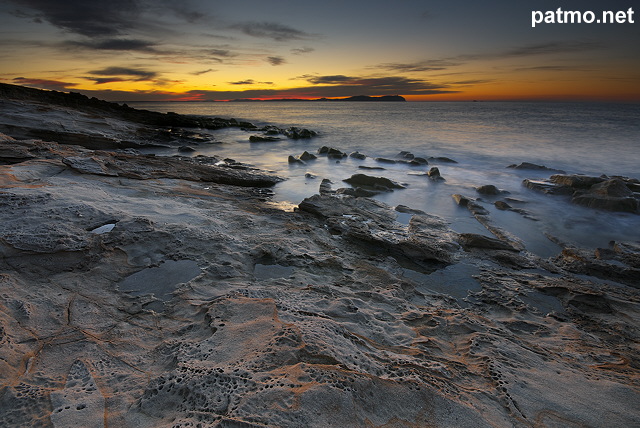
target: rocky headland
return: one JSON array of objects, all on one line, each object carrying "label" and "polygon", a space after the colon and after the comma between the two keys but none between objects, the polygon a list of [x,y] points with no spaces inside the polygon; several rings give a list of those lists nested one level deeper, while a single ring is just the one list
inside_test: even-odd
[{"label": "rocky headland", "polygon": [[[404,206],[392,207],[367,195],[400,188],[401,184],[365,174],[345,180],[350,187],[336,188],[329,181],[320,182],[318,194],[305,199],[293,210],[284,210],[271,200],[271,188],[280,178],[229,159],[210,157],[160,157],[140,154],[137,149],[148,144],[201,145],[190,117],[133,112],[130,108],[77,97],[77,105],[64,104],[65,95],[2,87],[0,94],[0,367],[0,426],[273,427],[534,427],[635,426],[639,425],[640,247],[637,242],[612,242],[607,248],[585,249],[565,245],[559,254],[545,259],[530,253],[518,238],[501,229],[477,199],[467,195],[453,195],[452,201],[487,228],[487,235],[454,232],[443,218]],[[550,197],[569,197],[595,209],[609,209],[608,203],[581,201],[614,198],[638,200],[635,180],[604,176],[600,181],[559,174],[544,185],[570,188]],[[166,125],[139,118],[145,116],[174,120],[168,138]],[[479,185],[478,195],[501,195],[500,189]],[[317,155],[346,157],[328,149]]]}]

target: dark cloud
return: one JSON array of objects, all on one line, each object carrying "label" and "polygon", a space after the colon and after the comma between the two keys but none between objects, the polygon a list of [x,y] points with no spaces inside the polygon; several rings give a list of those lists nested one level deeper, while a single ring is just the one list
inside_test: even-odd
[{"label": "dark cloud", "polygon": [[282,65],[282,64],[286,63],[285,59],[279,56],[270,56],[267,58],[267,62],[274,66]]},{"label": "dark cloud", "polygon": [[305,47],[301,48],[291,49],[291,53],[295,55],[302,55],[316,51],[314,50],[316,49],[309,47]]},{"label": "dark cloud", "polygon": [[428,61],[423,61],[412,63],[384,63],[371,68],[377,68],[385,70],[401,72],[414,72],[437,71],[441,71],[453,66],[461,64],[458,62],[446,60],[430,60]]},{"label": "dark cloud", "polygon": [[329,75],[327,76],[310,76],[305,79],[310,83],[315,84],[338,84],[355,81],[358,78],[341,75]]},{"label": "dark cloud", "polygon": [[311,34],[281,24],[269,22],[245,22],[232,25],[230,28],[242,31],[243,33],[253,37],[273,39],[274,41],[279,41],[302,40],[312,38]]},{"label": "dark cloud", "polygon": [[214,72],[218,70],[212,69],[207,69],[205,70],[204,70],[193,72],[190,74],[197,76],[199,76],[210,72]]},{"label": "dark cloud", "polygon": [[26,78],[22,77],[18,77],[13,79],[13,83],[26,86],[52,90],[63,91],[73,87],[78,84],[72,83],[53,80],[41,79]]},{"label": "dark cloud", "polygon": [[67,46],[75,46],[99,50],[137,51],[155,52],[154,47],[155,43],[150,41],[135,39],[127,39],[107,38],[109,39],[104,39],[81,41],[68,41],[63,44]]},{"label": "dark cloud", "polygon": [[12,0],[16,4],[31,10],[19,10],[22,17],[28,17],[38,22],[46,21],[57,27],[70,32],[92,37],[113,36],[123,34],[128,30],[136,25],[140,11],[135,0],[67,0],[63,1],[41,0]]},{"label": "dark cloud", "polygon": [[498,55],[502,57],[516,57],[542,55],[565,53],[582,52],[602,48],[601,44],[593,42],[574,42],[568,41],[566,42],[553,42],[517,47]]},{"label": "dark cloud", "polygon": [[539,66],[523,67],[514,69],[514,71],[561,71],[559,72],[566,71],[591,71],[593,70],[574,66],[556,65],[546,65],[544,66]]},{"label": "dark cloud", "polygon": [[245,80],[232,82],[226,82],[232,85],[252,85],[256,83],[253,79],[249,79]]},{"label": "dark cloud", "polygon": [[212,49],[211,52],[212,55],[218,57],[232,57],[236,55],[234,54],[232,54],[229,50],[223,49]]},{"label": "dark cloud", "polygon": [[96,84],[104,84],[118,82],[126,81],[127,80],[122,78],[116,77],[107,77],[103,78],[91,77],[85,77],[85,79],[93,81]]},{"label": "dark cloud", "polygon": [[103,69],[90,71],[89,73],[98,76],[127,76],[134,77],[136,81],[152,80],[158,75],[156,72],[152,71],[134,68],[120,67],[108,67]]}]

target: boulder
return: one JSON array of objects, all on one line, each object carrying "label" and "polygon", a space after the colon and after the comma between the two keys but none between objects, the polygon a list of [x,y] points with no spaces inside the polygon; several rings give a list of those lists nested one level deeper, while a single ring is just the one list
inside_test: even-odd
[{"label": "boulder", "polygon": [[549,180],[553,183],[564,186],[570,187],[574,189],[587,189],[594,185],[602,182],[607,179],[603,177],[595,177],[583,175],[570,175],[556,174],[551,176]]},{"label": "boulder", "polygon": [[360,159],[362,160],[366,158],[366,155],[363,154],[358,152],[359,151],[356,151],[349,154],[349,157],[354,157],[352,158]]},{"label": "boulder", "polygon": [[331,147],[323,146],[317,151],[318,154],[322,154],[326,155],[330,158],[341,158],[349,156],[345,153],[337,149]]},{"label": "boulder", "polygon": [[384,177],[380,177],[370,176],[363,174],[353,174],[350,178],[343,180],[343,181],[348,183],[355,187],[361,187],[368,188],[376,190],[385,190],[389,191],[392,189],[402,189],[406,187],[389,179]]},{"label": "boulder", "polygon": [[482,185],[484,186],[477,187],[476,190],[479,194],[488,195],[498,195],[501,193],[499,189],[496,186],[492,185]]},{"label": "boulder", "polygon": [[307,161],[313,160],[317,159],[317,156],[313,154],[308,152],[309,151],[304,151],[299,157],[299,159],[306,162]]},{"label": "boulder", "polygon": [[248,138],[250,142],[271,142],[280,140],[280,138],[271,136],[263,135],[252,135]]},{"label": "boulder", "polygon": [[294,139],[312,138],[317,135],[317,132],[313,131],[303,128],[294,127],[290,127],[281,132],[289,138]]},{"label": "boulder", "polygon": [[444,180],[440,173],[439,168],[435,167],[433,167],[428,171],[427,175],[430,176],[428,177],[434,180]]},{"label": "boulder", "polygon": [[293,164],[305,164],[305,162],[298,157],[295,157],[291,155],[289,155],[288,158],[288,163]]},{"label": "boulder", "polygon": [[375,158],[376,161],[382,163],[393,164],[397,163],[397,161],[392,159],[385,158],[379,157]]}]

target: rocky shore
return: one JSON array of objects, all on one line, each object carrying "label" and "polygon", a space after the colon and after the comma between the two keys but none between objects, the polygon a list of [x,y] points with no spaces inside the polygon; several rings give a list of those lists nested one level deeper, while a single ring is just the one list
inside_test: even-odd
[{"label": "rocky shore", "polygon": [[[381,426],[498,427],[639,426],[640,246],[637,242],[612,242],[608,248],[586,249],[565,245],[559,254],[545,259],[528,252],[519,240],[501,229],[471,195],[453,195],[453,201],[487,228],[487,235],[455,233],[443,218],[402,206],[393,207],[365,196],[366,191],[382,191],[400,184],[351,176],[352,188],[321,182],[317,194],[304,200],[292,212],[271,201],[271,187],[282,178],[224,158],[141,155],[136,149],[147,144],[202,145],[188,117],[149,113],[149,117],[176,119],[166,139],[167,126],[139,119],[138,113],[92,100],[63,105],[62,96],[0,87],[0,353],[0,426],[273,427]],[[619,177],[602,177],[599,182],[558,174],[544,185],[569,187],[557,197],[637,200],[637,182]],[[487,187],[477,190],[481,196],[501,191]],[[609,208],[600,203],[588,202],[594,209]]]}]

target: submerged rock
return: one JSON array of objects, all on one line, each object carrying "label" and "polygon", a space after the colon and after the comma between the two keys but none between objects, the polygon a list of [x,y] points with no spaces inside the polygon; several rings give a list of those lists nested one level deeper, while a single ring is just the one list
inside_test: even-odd
[{"label": "submerged rock", "polygon": [[257,142],[272,142],[280,140],[280,138],[266,135],[252,135],[249,137],[249,141],[254,143]]},{"label": "submerged rock", "polygon": [[450,158],[446,157],[429,157],[428,160],[431,161],[446,163],[458,163],[458,162]]},{"label": "submerged rock", "polygon": [[350,152],[349,157],[350,157],[363,160],[366,159],[366,155],[363,154],[357,151],[355,151],[351,153]]}]

